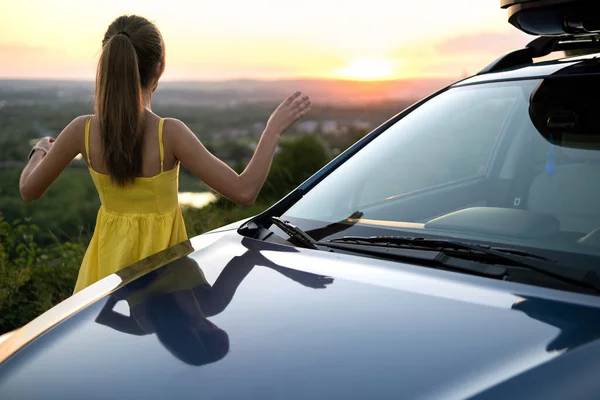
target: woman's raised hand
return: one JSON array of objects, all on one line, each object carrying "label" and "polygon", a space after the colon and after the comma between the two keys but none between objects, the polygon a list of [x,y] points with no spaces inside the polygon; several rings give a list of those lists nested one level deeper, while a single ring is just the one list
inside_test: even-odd
[{"label": "woman's raised hand", "polygon": [[282,134],[285,131],[298,120],[307,115],[311,108],[311,103],[308,96],[302,96],[300,91],[298,91],[283,101],[271,115],[267,123],[267,131],[272,131],[278,134]]}]

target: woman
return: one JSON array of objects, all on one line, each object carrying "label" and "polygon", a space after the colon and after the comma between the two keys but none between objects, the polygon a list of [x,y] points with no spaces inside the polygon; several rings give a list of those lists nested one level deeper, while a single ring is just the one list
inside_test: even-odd
[{"label": "woman", "polygon": [[165,46],[161,35],[156,26],[144,18],[137,16],[121,16],[111,23],[105,34],[96,76],[95,115],[77,117],[55,139],[47,137],[39,141],[32,149],[29,162],[21,174],[20,192],[25,202],[38,199],[77,155],[82,154],[87,164],[101,201],[93,236],[83,260],[74,292],[79,291],[104,277],[148,256],[187,239],[183,218],[178,203],[178,176],[180,163],[217,192],[238,204],[247,205],[253,204],[267,176],[279,138],[292,124],[310,112],[310,99],[298,92],[286,99],[271,115],[253,156],[245,170],[238,174],[209,152],[184,123],[175,119],[159,117],[151,111],[151,98],[165,67]]}]

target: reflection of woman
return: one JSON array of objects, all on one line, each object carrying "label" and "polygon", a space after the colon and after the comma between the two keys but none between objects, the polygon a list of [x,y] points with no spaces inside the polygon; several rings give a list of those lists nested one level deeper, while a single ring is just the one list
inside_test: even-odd
[{"label": "reflection of woman", "polygon": [[[98,317],[97,322],[128,334],[139,335],[155,334],[161,343],[177,358],[191,365],[201,365],[219,360],[227,354],[229,347],[229,339],[225,332],[206,319],[213,315],[210,311],[215,307],[211,303],[211,288],[195,261],[188,257],[184,257],[157,271],[152,272],[135,283],[138,289],[125,287],[114,293],[108,300]],[[118,300],[125,300],[129,306],[129,317],[112,310]]]},{"label": "reflection of woman", "polygon": [[[192,258],[186,257],[177,260],[161,269],[152,272],[114,293],[108,300],[95,321],[125,333],[136,335],[156,334],[160,342],[177,358],[191,365],[202,365],[217,361],[225,356],[229,349],[229,337],[225,332],[207,319],[222,312],[231,301],[239,285],[256,265],[268,267],[307,287],[314,288],[324,288],[333,281],[331,278],[288,269],[272,263],[258,252],[248,251],[243,255],[232,259],[223,270],[212,287],[206,280],[202,271]],[[120,300],[125,300],[129,304],[130,315],[126,316],[113,310],[114,306]]]}]

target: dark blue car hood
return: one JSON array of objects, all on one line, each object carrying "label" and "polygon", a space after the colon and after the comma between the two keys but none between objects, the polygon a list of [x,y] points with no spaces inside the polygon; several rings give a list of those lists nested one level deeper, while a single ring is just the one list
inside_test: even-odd
[{"label": "dark blue car hood", "polygon": [[201,236],[190,241],[197,250],[147,274],[89,305],[36,338],[0,366],[0,399],[6,399],[223,398],[407,398],[466,398],[475,396],[503,398],[513,390],[525,391],[528,383],[512,383],[535,372],[545,384],[560,383],[560,377],[592,366],[575,358],[579,352],[596,361],[600,352],[595,338],[600,337],[600,301],[595,297],[459,274],[410,265],[270,244],[240,237],[234,230]]}]

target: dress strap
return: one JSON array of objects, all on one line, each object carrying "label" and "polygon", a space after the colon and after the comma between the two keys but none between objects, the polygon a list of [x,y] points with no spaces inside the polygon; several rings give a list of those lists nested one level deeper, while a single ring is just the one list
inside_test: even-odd
[{"label": "dress strap", "polygon": [[85,130],[85,149],[88,166],[92,167],[91,166],[91,159],[89,147],[89,139],[91,120],[93,116],[94,115],[89,115],[86,121]]},{"label": "dress strap", "polygon": [[162,173],[164,169],[163,165],[164,163],[164,155],[163,136],[163,132],[164,118],[161,118],[159,122],[158,133],[159,146],[160,158],[160,172]]}]

